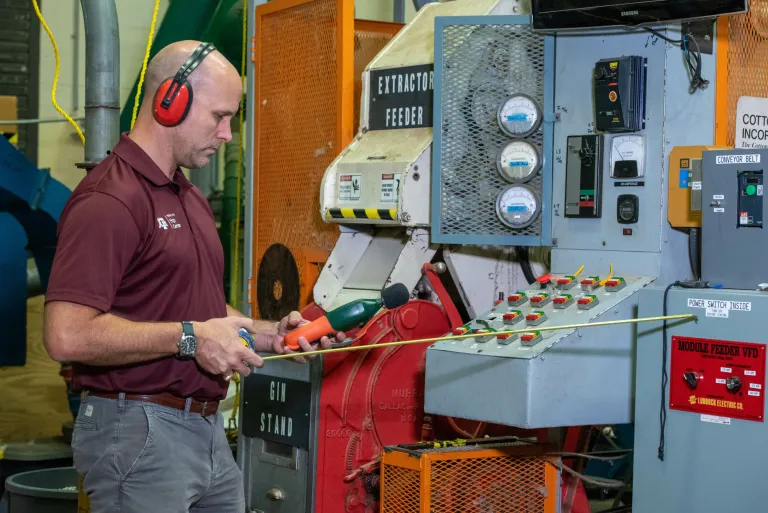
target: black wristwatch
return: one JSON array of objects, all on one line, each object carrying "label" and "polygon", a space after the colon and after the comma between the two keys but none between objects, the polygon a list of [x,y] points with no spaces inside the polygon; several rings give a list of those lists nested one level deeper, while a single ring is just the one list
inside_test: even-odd
[{"label": "black wristwatch", "polygon": [[184,321],[182,324],[182,329],[183,331],[182,336],[179,342],[179,346],[178,357],[182,359],[192,359],[196,356],[197,344],[192,323]]}]

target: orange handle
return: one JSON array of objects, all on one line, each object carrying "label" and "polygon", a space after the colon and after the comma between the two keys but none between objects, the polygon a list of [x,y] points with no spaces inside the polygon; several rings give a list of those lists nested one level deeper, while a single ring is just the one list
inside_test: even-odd
[{"label": "orange handle", "polygon": [[292,350],[296,351],[301,349],[298,343],[299,337],[304,337],[307,341],[311,343],[318,340],[324,336],[334,332],[334,330],[328,321],[327,317],[323,316],[310,323],[300,327],[286,334],[285,339],[285,345]]}]

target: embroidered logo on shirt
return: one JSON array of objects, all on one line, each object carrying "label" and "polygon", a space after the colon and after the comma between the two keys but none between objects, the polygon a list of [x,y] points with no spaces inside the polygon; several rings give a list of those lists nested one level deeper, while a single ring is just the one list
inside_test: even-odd
[{"label": "embroidered logo on shirt", "polygon": [[176,221],[175,213],[169,213],[162,217],[157,218],[159,228],[164,230],[168,230],[168,228],[175,229],[181,228],[181,224]]}]

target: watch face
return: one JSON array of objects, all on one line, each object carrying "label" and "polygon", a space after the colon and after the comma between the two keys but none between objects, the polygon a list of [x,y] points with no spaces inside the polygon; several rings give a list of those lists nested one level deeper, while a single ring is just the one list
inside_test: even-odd
[{"label": "watch face", "polygon": [[180,343],[179,352],[181,356],[194,356],[196,352],[196,342],[195,337],[191,336],[183,336]]}]

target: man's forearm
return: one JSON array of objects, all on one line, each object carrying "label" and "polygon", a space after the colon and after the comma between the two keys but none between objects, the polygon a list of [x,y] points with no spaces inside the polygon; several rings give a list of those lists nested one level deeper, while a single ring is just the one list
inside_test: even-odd
[{"label": "man's forearm", "polygon": [[176,354],[182,331],[181,324],[172,322],[165,323],[133,322],[111,314],[99,314],[94,310],[72,305],[59,303],[46,306],[45,341],[47,349],[53,358],[59,361],[75,361],[90,365],[103,366],[124,365],[152,360]]}]

